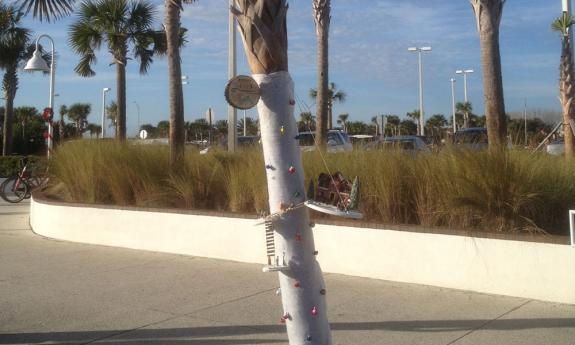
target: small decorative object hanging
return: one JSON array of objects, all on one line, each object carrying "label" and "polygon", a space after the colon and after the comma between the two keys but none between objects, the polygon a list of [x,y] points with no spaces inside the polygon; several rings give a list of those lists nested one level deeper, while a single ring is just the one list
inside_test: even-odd
[{"label": "small decorative object hanging", "polygon": [[291,318],[290,314],[286,312],[285,314],[284,312],[284,316],[283,314],[280,320],[281,323],[285,323],[287,320],[291,319]]},{"label": "small decorative object hanging", "polygon": [[321,295],[325,295],[326,294],[326,290],[324,289],[320,289],[320,293]]},{"label": "small decorative object hanging", "polygon": [[308,334],[306,337],[306,341],[311,341],[312,340],[312,336]]},{"label": "small decorative object hanging", "polygon": [[261,93],[259,86],[255,80],[249,76],[239,75],[228,81],[225,90],[225,97],[227,102],[232,106],[239,109],[249,109],[255,106],[259,101]]},{"label": "small decorative object hanging", "polygon": [[297,242],[301,242],[302,241],[302,237],[300,233],[298,232],[297,234],[296,232],[295,239]]},{"label": "small decorative object hanging", "polygon": [[296,198],[302,195],[297,191],[295,192],[294,192],[293,196]]},{"label": "small decorative object hanging", "polygon": [[[306,206],[316,211],[332,215],[348,218],[359,219],[363,218],[363,214],[358,210],[359,190],[359,178],[355,178],[353,184],[339,172],[332,174],[321,173],[318,178],[317,189],[310,188],[308,194],[309,200],[305,202]],[[311,186],[314,186],[312,180]]]},{"label": "small decorative object hanging", "polygon": [[291,99],[290,98],[289,104],[293,106],[294,105],[296,104],[295,100]]},{"label": "small decorative object hanging", "polygon": [[299,288],[301,286],[299,281],[297,281],[294,283],[294,287]]},{"label": "small decorative object hanging", "polygon": [[316,306],[313,306],[312,310],[311,308],[311,315],[313,316],[317,316],[318,312],[318,310]]},{"label": "small decorative object hanging", "polygon": [[279,289],[276,289],[275,294],[278,296],[282,295],[281,294],[281,288],[277,288]]},{"label": "small decorative object hanging", "polygon": [[291,166],[288,168],[288,172],[291,174],[294,174],[296,171],[295,167]]},{"label": "small decorative object hanging", "polygon": [[267,169],[271,170],[275,170],[275,169],[272,165],[268,164],[264,167]]},{"label": "small decorative object hanging", "polygon": [[284,126],[281,126],[280,128],[280,132],[283,136],[285,134],[285,130]]},{"label": "small decorative object hanging", "polygon": [[313,252],[314,256],[317,256],[319,253],[317,250]]}]

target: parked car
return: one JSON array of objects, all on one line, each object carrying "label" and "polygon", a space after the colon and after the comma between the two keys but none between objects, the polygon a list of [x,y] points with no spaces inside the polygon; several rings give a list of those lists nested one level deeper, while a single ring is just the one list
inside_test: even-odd
[{"label": "parked car", "polygon": [[563,155],[565,152],[565,148],[564,141],[565,140],[561,139],[551,143],[546,146],[546,150],[548,154],[555,155]]},{"label": "parked car", "polygon": [[386,137],[377,141],[370,143],[365,146],[365,149],[369,150],[378,149],[393,150],[397,150],[404,151],[410,153],[425,152],[429,152],[430,150],[424,140],[420,136],[412,135],[405,135],[403,136],[398,136]]},{"label": "parked car", "polygon": [[464,148],[474,150],[484,150],[488,148],[488,140],[487,129],[482,127],[476,127],[472,128],[461,129],[454,134],[452,142],[456,147],[460,148]]},{"label": "parked car", "polygon": [[[337,130],[329,130],[327,137],[327,151],[331,153],[335,152],[339,152],[352,151],[353,147],[348,136],[345,132]],[[312,151],[316,149],[315,140],[315,132],[300,132],[296,138],[298,141],[302,151]]]}]

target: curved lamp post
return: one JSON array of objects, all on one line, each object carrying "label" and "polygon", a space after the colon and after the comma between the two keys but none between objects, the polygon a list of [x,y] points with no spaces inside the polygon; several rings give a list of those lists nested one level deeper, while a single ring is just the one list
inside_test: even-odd
[{"label": "curved lamp post", "polygon": [[[54,41],[49,35],[43,34],[36,39],[36,46],[32,58],[27,63],[24,70],[31,71],[39,71],[46,72],[50,71],[49,108],[53,110],[54,99],[55,67],[55,58]],[[51,62],[49,67],[47,63],[43,58],[39,47],[39,40],[44,37],[49,38],[51,45]],[[52,150],[53,136],[53,130],[52,121],[48,121],[48,127],[47,148],[48,146],[47,155],[49,159]]]}]

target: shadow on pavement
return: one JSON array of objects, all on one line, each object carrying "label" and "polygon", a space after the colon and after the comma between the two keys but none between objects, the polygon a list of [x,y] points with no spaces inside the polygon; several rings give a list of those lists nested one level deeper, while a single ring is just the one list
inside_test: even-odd
[{"label": "shadow on pavement", "polygon": [[[168,344],[227,345],[238,344],[274,344],[286,342],[284,340],[272,339],[216,339],[220,337],[243,336],[258,334],[285,334],[285,325],[252,325],[250,326],[224,326],[184,328],[151,329],[69,332],[27,333],[0,334],[0,343],[24,344],[50,342],[63,343],[90,342],[98,339],[116,344],[126,344],[130,343],[147,344],[155,343]],[[507,319],[493,320],[485,319],[463,320],[426,320],[404,321],[358,322],[344,323],[340,322],[332,323],[331,328],[336,331],[359,331],[380,330],[410,332],[441,332],[474,330],[478,328],[489,330],[517,330],[547,328],[575,328],[575,318],[536,318],[534,319]],[[119,336],[118,338],[110,339],[114,336]]]}]

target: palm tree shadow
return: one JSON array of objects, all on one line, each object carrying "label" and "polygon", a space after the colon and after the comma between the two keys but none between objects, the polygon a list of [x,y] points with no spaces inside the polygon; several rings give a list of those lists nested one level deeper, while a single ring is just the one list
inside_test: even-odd
[{"label": "palm tree shadow", "polygon": [[[241,339],[232,337],[260,335],[280,335],[284,338],[285,325],[251,325],[249,326],[224,326],[154,329],[120,330],[73,332],[22,333],[0,334],[0,344],[29,344],[50,342],[62,344],[71,343],[82,343],[103,340],[107,343],[118,344],[161,344],[176,345],[180,344],[203,345],[212,345],[273,344],[286,343],[287,339],[272,338],[266,339]],[[333,331],[389,331],[423,333],[430,332],[454,332],[474,330],[479,329],[501,331],[536,329],[575,328],[575,318],[536,318],[532,319],[505,319],[499,320],[481,319],[459,320],[423,320],[401,321],[357,322],[337,322],[330,324]]]}]

